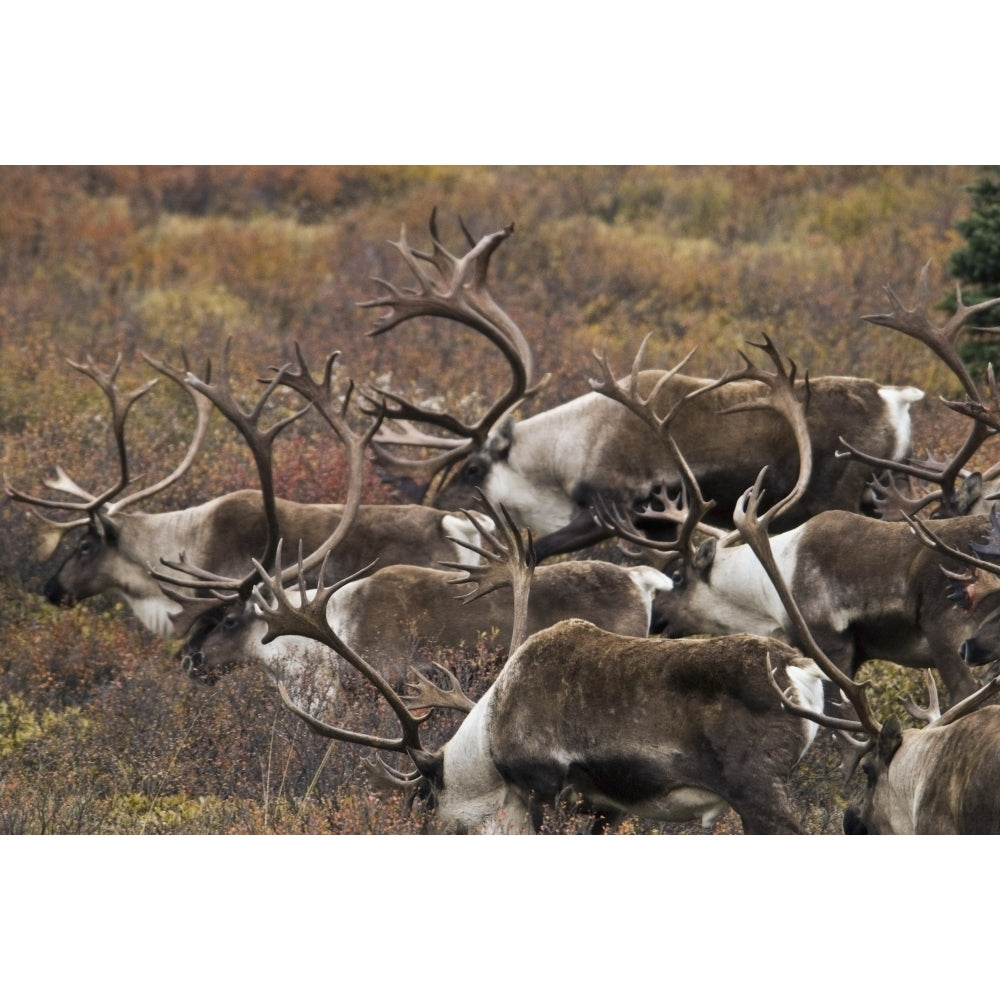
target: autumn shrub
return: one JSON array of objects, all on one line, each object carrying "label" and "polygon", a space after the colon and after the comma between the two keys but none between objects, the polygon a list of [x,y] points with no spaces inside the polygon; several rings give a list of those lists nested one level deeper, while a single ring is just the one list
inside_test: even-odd
[{"label": "autumn shrub", "polygon": [[[889,307],[880,286],[889,283],[908,304],[925,260],[943,291],[946,260],[961,242],[954,223],[968,213],[972,167],[677,166],[106,167],[0,167],[0,424],[2,473],[20,490],[54,498],[42,483],[58,463],[87,491],[98,493],[117,481],[118,468],[108,406],[96,385],[65,362],[92,359],[105,372],[122,356],[118,385],[126,392],[157,376],[160,380],[130,411],[126,433],[134,489],[159,480],[178,464],[194,434],[194,410],[182,390],[147,366],[141,355],[217,376],[226,342],[233,394],[249,409],[272,369],[295,359],[296,343],[317,375],[330,351],[341,351],[334,385],[375,383],[474,420],[510,382],[500,351],[452,323],[430,318],[372,337],[381,310],[358,307],[382,292],[373,275],[410,287],[415,280],[393,246],[404,225],[411,246],[429,251],[428,220],[435,205],[444,246],[458,253],[466,245],[456,215],[476,237],[514,221],[515,230],[490,263],[491,292],[532,344],[537,375],[552,375],[542,391],[519,409],[524,416],[584,393],[596,368],[590,352],[606,349],[613,371],[625,373],[643,336],[652,330],[647,362],[669,368],[695,347],[688,373],[715,377],[739,363],[737,351],[765,333],[811,374],[850,374],[924,387],[928,399],[914,407],[914,452],[945,454],[964,438],[965,423],[937,399],[961,394],[954,376],[924,347],[859,319]],[[207,688],[182,675],[172,642],[145,635],[116,595],[59,610],[45,603],[40,588],[72,545],[73,533],[44,565],[37,557],[31,517],[6,496],[0,500],[0,826],[8,833],[409,833],[426,829],[426,816],[404,808],[403,795],[371,784],[362,749],[326,741],[281,707],[272,683],[259,669],[239,669]],[[315,412],[283,431],[274,448],[277,492],[296,500],[341,501],[347,486],[343,447]],[[205,441],[188,474],[141,509],[174,510],[258,483],[248,448],[228,422],[214,413]],[[843,805],[858,786],[842,787],[833,738],[824,735],[795,772],[792,797],[809,832],[836,833]],[[500,668],[501,656],[485,636],[481,648],[438,653],[476,697]],[[394,731],[395,719],[354,679],[343,718],[380,731]],[[919,672],[880,664],[869,667],[885,688],[881,709],[895,712],[901,691],[920,696]],[[584,832],[592,821],[560,806],[545,818],[547,832]],[[368,464],[362,491],[367,502],[395,501],[394,489]],[[441,745],[461,719],[439,711],[428,724],[427,745]],[[619,833],[699,833],[699,827],[628,821]],[[297,410],[294,393],[274,394],[263,424]],[[717,832],[739,830],[731,812],[719,821]],[[988,443],[981,467],[998,459]]]}]

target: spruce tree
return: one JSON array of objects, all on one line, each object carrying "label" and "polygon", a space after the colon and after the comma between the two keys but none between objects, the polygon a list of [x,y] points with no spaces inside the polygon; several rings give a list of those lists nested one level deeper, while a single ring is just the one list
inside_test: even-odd
[{"label": "spruce tree", "polygon": [[[973,304],[1000,296],[1000,166],[985,166],[980,168],[979,178],[968,188],[971,198],[971,215],[955,223],[955,228],[966,240],[966,246],[959,248],[949,258],[949,272],[961,283],[963,300],[967,304]],[[974,376],[982,375],[990,361],[996,371],[1000,371],[1000,333],[981,332],[967,327],[960,348],[962,359]],[[973,323],[980,327],[1000,327],[1000,306],[978,314]],[[955,296],[952,292],[941,305],[946,308],[955,309]]]}]

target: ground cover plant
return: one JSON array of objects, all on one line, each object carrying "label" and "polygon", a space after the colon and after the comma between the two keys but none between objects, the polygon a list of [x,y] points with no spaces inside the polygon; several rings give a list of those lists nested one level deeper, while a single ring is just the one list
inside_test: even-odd
[{"label": "ground cover plant", "polygon": [[[412,244],[425,245],[426,222],[435,204],[448,239],[458,239],[457,213],[476,235],[514,221],[515,233],[490,265],[493,294],[524,332],[550,381],[524,416],[585,391],[595,349],[606,349],[614,371],[625,371],[643,335],[653,330],[647,363],[668,368],[696,346],[691,373],[716,376],[737,363],[736,349],[763,332],[811,373],[856,375],[924,387],[929,398],[914,411],[917,448],[942,453],[964,437],[963,419],[934,403],[959,395],[956,381],[933,356],[899,335],[863,324],[859,316],[884,309],[883,283],[908,296],[925,261],[934,260],[936,288],[948,290],[947,261],[963,240],[954,224],[969,213],[970,167],[456,168],[73,168],[0,168],[0,422],[3,474],[31,493],[58,462],[85,487],[97,492],[115,480],[106,406],[95,386],[65,363],[91,356],[105,368],[121,353],[125,389],[153,377],[140,352],[179,365],[183,348],[197,370],[230,339],[234,383],[252,394],[257,376],[291,358],[295,343],[315,362],[340,349],[344,373],[470,413],[505,380],[503,363],[468,334],[425,321],[380,337],[364,337],[373,317],[356,305],[376,293],[372,274],[402,275],[390,242],[405,223]],[[184,677],[176,658],[178,643],[149,636],[114,597],[59,610],[46,603],[40,587],[65,551],[39,562],[31,520],[21,506],[0,498],[0,833],[412,833],[424,828],[420,812],[407,813],[399,795],[370,785],[361,749],[327,743],[282,708],[271,683],[259,670],[237,670],[209,688]],[[346,488],[343,452],[312,415],[282,436],[275,452],[278,493],[299,500],[341,500]],[[136,474],[154,482],[178,462],[192,431],[190,407],[178,389],[163,378],[130,414],[127,436]],[[180,508],[256,482],[250,455],[217,414],[192,469],[147,509]],[[809,832],[836,833],[850,789],[841,787],[833,738],[823,735],[795,775],[796,800]],[[481,648],[453,653],[447,663],[475,695],[485,688],[500,662],[486,636]],[[872,663],[878,705],[905,718],[896,699],[922,690],[918,672]],[[390,726],[383,710],[358,688],[358,724]],[[369,467],[364,502],[392,502],[394,490]],[[575,833],[588,827],[580,817],[553,814],[545,829]],[[624,832],[699,832],[693,828],[627,822]],[[739,830],[738,820],[727,813],[716,832]],[[442,740],[456,720],[435,719]]]}]

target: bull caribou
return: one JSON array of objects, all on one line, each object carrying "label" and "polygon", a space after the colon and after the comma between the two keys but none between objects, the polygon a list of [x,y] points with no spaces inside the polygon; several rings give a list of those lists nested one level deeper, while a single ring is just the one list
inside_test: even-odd
[{"label": "bull caribou", "polygon": [[[148,363],[181,386],[194,401],[198,424],[187,452],[178,467],[160,482],[123,496],[130,483],[124,423],[130,407],[156,383],[155,379],[127,394],[115,386],[121,362],[120,356],[110,372],[101,371],[90,358],[86,364],[69,363],[98,384],[111,404],[112,429],[120,464],[118,482],[96,496],[83,489],[61,469],[45,485],[75,499],[51,500],[28,495],[4,479],[7,495],[30,506],[71,511],[83,516],[63,523],[44,518],[42,557],[51,556],[66,533],[77,527],[86,527],[67,557],[45,584],[44,593],[52,603],[64,607],[106,592],[119,593],[148,630],[166,637],[182,635],[190,624],[177,600],[166,593],[148,568],[183,555],[192,563],[224,578],[244,573],[252,556],[262,556],[270,543],[283,536],[291,553],[300,542],[306,551],[314,551],[340,525],[345,504],[299,503],[273,496],[269,459],[261,446],[305,410],[277,424],[255,442],[265,484],[264,490],[239,490],[186,509],[153,513],[129,509],[175,483],[192,463],[204,437],[213,403],[249,435],[250,427],[232,398],[224,359],[225,389],[206,396],[208,383],[147,357]],[[430,565],[442,560],[473,560],[477,558],[451,538],[476,543],[479,536],[465,517],[415,505],[362,505],[353,519],[351,533],[337,547],[336,572],[346,576],[374,561]],[[278,530],[269,527],[268,506],[273,506]],[[287,370],[275,384],[290,384]],[[266,392],[257,407],[257,418],[266,399]]]},{"label": "bull caribou", "polygon": [[[805,524],[775,536],[772,541],[776,559],[821,649],[851,677],[864,661],[878,657],[911,667],[937,667],[952,699],[964,698],[978,686],[958,651],[964,637],[1000,606],[1000,589],[995,581],[986,581],[963,614],[949,600],[939,566],[940,559],[922,545],[906,522],[881,522],[842,510],[818,514]],[[732,543],[732,536],[710,537],[697,548],[690,542],[693,527],[682,532],[677,560],[666,566],[675,588],[656,597],[653,625],[669,636],[747,632],[763,635],[790,635],[791,621],[750,548]],[[940,533],[952,546],[964,546],[981,538],[990,521],[984,514],[941,521]],[[625,536],[649,544],[644,537],[630,535],[623,526]],[[956,560],[949,568],[957,572],[962,566]]]},{"label": "bull caribou", "polygon": [[[474,649],[480,636],[494,637],[506,650],[517,630],[514,601],[500,588],[488,589],[480,582],[490,563],[464,566],[459,576],[452,571],[419,566],[389,565],[343,586],[328,601],[326,611],[330,628],[363,657],[377,661],[384,676],[397,685],[411,668],[425,669],[432,665],[434,652],[440,647]],[[527,610],[527,635],[568,618],[581,618],[615,634],[648,636],[654,595],[673,586],[665,575],[649,566],[625,567],[594,559],[539,566],[534,572]],[[312,640],[286,636],[262,645],[268,627],[255,601],[231,607],[217,626],[186,644],[182,666],[191,677],[211,683],[238,665],[261,663],[272,678],[294,678],[299,663],[325,661],[336,674],[345,668],[340,658]],[[481,528],[494,553],[515,545],[516,528],[491,508],[489,522],[499,524],[503,535]],[[456,585],[476,580],[475,601],[470,603],[469,594],[457,595]],[[491,553],[475,545],[475,553]],[[455,539],[465,549],[470,543]]]},{"label": "bull caribou", "polygon": [[929,722],[923,729],[903,729],[895,716],[883,724],[876,717],[868,701],[865,688],[843,672],[822,652],[785,580],[767,534],[758,517],[760,479],[738,502],[735,514],[736,527],[758,557],[795,627],[797,638],[827,677],[842,690],[857,714],[856,720],[839,719],[810,711],[784,697],[776,683],[775,691],[791,714],[837,729],[862,733],[867,738],[854,744],[854,761],[863,756],[867,785],[860,807],[852,807],[844,814],[845,833],[898,834],[1000,834],[1000,706],[983,704],[1000,690],[999,676],[940,715],[931,674],[927,674],[931,700],[930,710],[909,709]]},{"label": "bull caribou", "polygon": [[[961,614],[947,597],[937,558],[922,542],[908,523],[882,521],[849,511],[833,510],[819,513],[773,538],[774,557],[822,650],[850,677],[866,659],[883,658],[908,666],[938,668],[953,700],[971,694],[978,686],[957,651],[962,638],[1000,604],[1000,579],[985,579]],[[714,527],[705,517],[714,504],[704,497],[697,478],[674,439],[665,435],[683,477],[682,490],[675,496],[661,490],[655,510],[651,504],[640,513],[646,524],[657,518],[680,526],[675,539],[657,542],[637,528],[630,513],[606,504],[599,514],[603,523],[627,541],[669,553],[667,570],[675,588],[657,597],[653,623],[667,636],[744,632],[789,637],[790,617],[752,550],[741,544],[739,532]],[[811,478],[811,457],[805,413],[794,384],[795,372],[779,364],[777,372],[764,372],[748,362],[740,376],[760,381],[771,390],[770,406],[784,418],[798,446],[798,479],[790,491],[762,516],[768,529],[802,499]],[[940,536],[947,544],[965,550],[990,528],[987,515],[970,515],[940,522]],[[647,403],[632,392],[625,401],[651,429],[659,429],[658,419]],[[948,341],[938,336],[928,341],[943,348]],[[962,567],[958,561],[945,564],[952,572]],[[696,532],[709,536],[696,546]]]},{"label": "bull caribou", "polygon": [[[266,625],[265,644],[282,636],[301,636],[327,645],[349,664],[384,698],[401,724],[400,737],[354,732],[322,721],[294,703],[283,686],[278,687],[286,706],[326,737],[408,756],[415,769],[405,774],[383,764],[384,776],[400,787],[425,793],[441,832],[535,832],[547,807],[561,803],[611,818],[625,813],[659,821],[699,820],[707,828],[730,806],[736,810],[746,833],[792,833],[800,830],[788,798],[787,779],[815,735],[815,724],[786,714],[768,678],[772,669],[792,701],[819,713],[823,703],[821,674],[813,662],[777,640],[744,635],[672,641],[621,636],[576,619],[560,622],[521,642],[482,698],[470,710],[453,736],[435,752],[421,745],[421,723],[386,678],[332,628],[327,606],[342,584],[319,587],[310,598],[304,582],[291,594],[279,578],[266,575],[255,592]],[[515,582],[515,604],[523,621],[528,598],[524,576]]]},{"label": "bull caribou", "polygon": [[[756,382],[725,379],[720,382],[679,373],[687,358],[670,371],[642,369],[641,347],[630,378],[615,382],[603,361],[603,377],[592,382],[595,391],[515,423],[512,409],[538,391],[530,350],[521,331],[492,298],[485,282],[492,253],[513,231],[512,224],[475,242],[465,231],[471,249],[459,259],[442,247],[433,214],[430,223],[433,250],[430,254],[409,247],[404,230],[396,246],[420,287],[404,291],[380,279],[386,293],[360,305],[387,309],[369,333],[380,336],[413,316],[436,315],[454,319],[481,333],[502,352],[511,368],[511,386],[476,423],[467,423],[383,389],[376,393],[401,431],[382,430],[374,439],[378,459],[393,475],[435,477],[462,460],[462,464],[434,500],[439,508],[469,507],[475,488],[505,506],[521,526],[533,532],[539,559],[601,541],[608,533],[594,518],[595,499],[611,497],[624,504],[645,499],[655,485],[679,486],[680,472],[662,438],[620,402],[627,387],[641,394],[659,419],[672,422],[672,433],[725,520],[743,489],[764,464],[771,463],[774,490],[784,493],[795,477],[796,444],[782,419],[763,409],[746,413],[746,404],[764,392]],[[911,432],[909,408],[924,392],[912,386],[884,386],[868,379],[832,376],[810,379],[799,387],[816,461],[802,504],[788,516],[790,525],[824,509],[862,510],[870,474],[864,462],[846,462],[836,457],[841,436],[849,437],[868,454],[898,460],[908,453]],[[393,452],[407,446],[436,449],[444,453],[428,459],[406,459]],[[417,430],[417,423],[445,431],[446,437]]]}]

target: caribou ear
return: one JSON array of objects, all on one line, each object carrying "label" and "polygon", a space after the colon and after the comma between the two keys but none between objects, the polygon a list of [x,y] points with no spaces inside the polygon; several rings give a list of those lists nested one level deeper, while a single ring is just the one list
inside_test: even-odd
[{"label": "caribou ear", "polygon": [[902,734],[901,725],[897,717],[893,716],[887,720],[879,734],[877,745],[877,752],[879,757],[887,767],[902,743]]},{"label": "caribou ear", "polygon": [[487,446],[490,457],[495,460],[506,460],[513,441],[516,420],[512,415],[505,418],[489,436]]},{"label": "caribou ear", "polygon": [[429,781],[434,787],[439,789],[443,787],[443,753],[439,751],[433,753],[416,748],[408,747],[407,751],[421,775]]},{"label": "caribou ear", "polygon": [[714,537],[708,537],[699,547],[694,556],[692,563],[693,568],[700,573],[706,573],[714,561],[717,541]]}]

